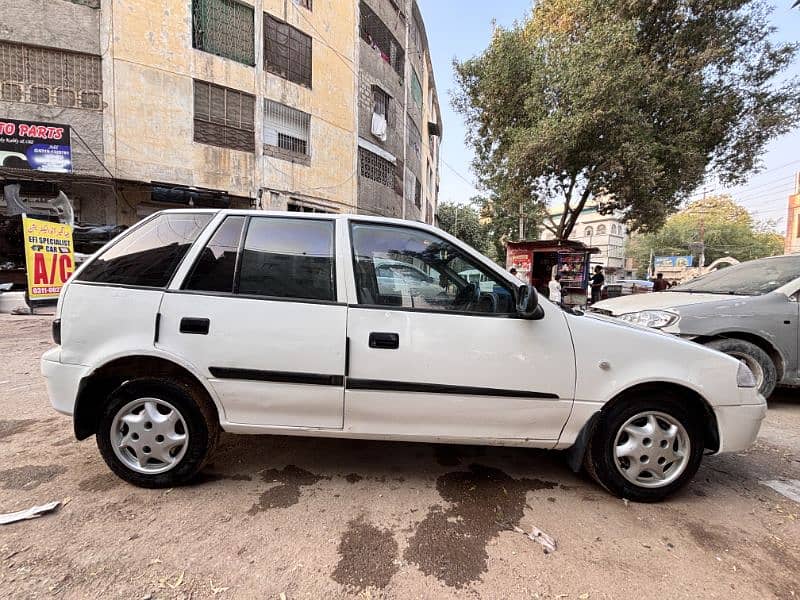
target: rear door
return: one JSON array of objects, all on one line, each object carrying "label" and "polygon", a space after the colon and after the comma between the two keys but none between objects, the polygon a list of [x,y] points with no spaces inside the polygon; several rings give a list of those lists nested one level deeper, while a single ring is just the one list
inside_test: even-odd
[{"label": "rear door", "polygon": [[[534,322],[516,318],[513,290],[505,278],[458,246],[428,230],[409,226],[366,221],[350,223],[354,276],[347,324],[350,358],[345,397],[345,429],[354,433],[404,437],[494,440],[556,441],[569,415],[574,394],[575,366],[571,337],[562,310],[548,303],[545,318]],[[413,286],[405,281],[388,282],[386,277],[401,277],[402,269],[392,269],[393,276],[380,269],[391,261],[409,264],[409,271],[424,274],[430,286]],[[385,279],[378,282],[377,270]]]},{"label": "rear door", "polygon": [[335,253],[335,219],[270,216],[227,215],[218,225],[191,265],[181,283],[168,290],[161,305],[161,326],[157,347],[186,359],[208,378],[221,399],[227,423],[255,426],[284,426],[341,429],[343,416],[343,383],[345,351],[346,304],[338,301]]}]

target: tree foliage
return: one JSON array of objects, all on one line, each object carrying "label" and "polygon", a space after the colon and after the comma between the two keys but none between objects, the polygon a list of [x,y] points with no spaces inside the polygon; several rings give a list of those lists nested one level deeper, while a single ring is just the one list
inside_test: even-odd
[{"label": "tree foliage", "polygon": [[471,206],[445,202],[438,205],[437,212],[440,228],[484,254],[488,253],[490,249],[489,231],[481,221],[480,212]]},{"label": "tree foliage", "polygon": [[645,273],[651,252],[656,256],[681,255],[693,255],[698,260],[701,227],[704,231],[705,257],[706,265],[719,258],[730,256],[742,261],[784,253],[784,237],[770,230],[771,223],[757,223],[747,210],[727,195],[710,197],[691,203],[683,210],[669,217],[663,227],[655,232],[636,236],[630,241],[626,254],[633,258],[641,275]]},{"label": "tree foliage", "polygon": [[567,239],[588,198],[611,198],[604,210],[621,209],[631,230],[655,230],[712,171],[723,183],[737,183],[758,166],[759,157],[769,140],[789,130],[800,118],[800,99],[795,78],[776,83],[776,77],[793,61],[798,45],[773,43],[764,0],[539,0],[528,17],[509,29],[496,28],[490,45],[481,55],[454,64],[458,86],[452,102],[468,123],[468,140],[476,151],[474,166],[481,183],[490,193],[495,210],[511,214],[553,202],[564,205],[563,216],[557,223],[546,219],[541,223],[560,239]]}]

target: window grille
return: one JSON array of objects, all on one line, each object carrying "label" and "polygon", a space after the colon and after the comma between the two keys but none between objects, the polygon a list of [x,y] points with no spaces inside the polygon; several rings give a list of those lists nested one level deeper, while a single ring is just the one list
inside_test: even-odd
[{"label": "window grille", "polygon": [[368,179],[375,181],[380,184],[393,189],[394,181],[394,164],[390,161],[360,146],[359,148],[360,175]]},{"label": "window grille", "polygon": [[400,44],[380,18],[362,1],[360,7],[360,37],[375,50],[380,53],[382,59],[389,64],[402,79],[405,61],[405,54]]},{"label": "window grille", "polygon": [[420,131],[409,114],[407,117],[408,144],[418,159],[421,159],[422,141]]},{"label": "window grille", "polygon": [[421,83],[416,71],[412,69],[412,73],[411,92],[412,98],[415,104],[420,108],[422,107],[422,100],[423,96]]},{"label": "window grille", "polygon": [[7,42],[0,42],[0,98],[7,101],[24,102],[57,106],[96,109],[102,108],[102,82],[100,57],[91,55],[48,48],[42,48]]},{"label": "window grille", "polygon": [[201,143],[250,152],[255,152],[254,114],[255,97],[239,91],[195,80],[194,85],[194,140]]},{"label": "window grille", "polygon": [[252,7],[230,0],[193,0],[192,6],[193,20],[193,47],[217,55],[251,66],[255,65],[254,12]]},{"label": "window grille", "polygon": [[264,128],[263,141],[265,145],[277,147],[298,154],[309,155],[310,127],[310,115],[285,105],[269,100],[265,100],[264,113]]},{"label": "window grille", "polygon": [[295,28],[266,14],[264,18],[265,44],[265,69],[274,74],[306,87],[312,87],[312,38]]},{"label": "window grille", "polygon": [[390,96],[382,89],[378,86],[373,85],[372,88],[374,103],[374,108],[373,112],[386,118],[388,126],[389,125],[390,107]]},{"label": "window grille", "polygon": [[603,224],[601,224],[597,226],[596,231],[597,235],[605,235],[606,233],[606,226]]},{"label": "window grille", "polygon": [[312,0],[293,0],[294,4],[298,6],[302,7],[308,10],[312,10],[313,8]]}]

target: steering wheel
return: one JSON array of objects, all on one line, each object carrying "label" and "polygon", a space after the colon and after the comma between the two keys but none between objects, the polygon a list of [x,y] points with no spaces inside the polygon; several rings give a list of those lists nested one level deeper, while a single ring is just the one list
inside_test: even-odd
[{"label": "steering wheel", "polygon": [[453,302],[454,307],[463,307],[463,310],[468,310],[477,306],[480,300],[481,292],[479,285],[476,283],[470,283],[459,290]]}]

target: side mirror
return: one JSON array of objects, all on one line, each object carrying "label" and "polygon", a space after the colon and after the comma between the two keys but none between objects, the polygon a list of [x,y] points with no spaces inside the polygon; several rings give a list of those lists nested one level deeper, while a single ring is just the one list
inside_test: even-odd
[{"label": "side mirror", "polygon": [[517,313],[520,318],[531,320],[541,320],[544,316],[544,311],[538,300],[538,294],[535,288],[530,285],[521,285],[517,291]]}]

